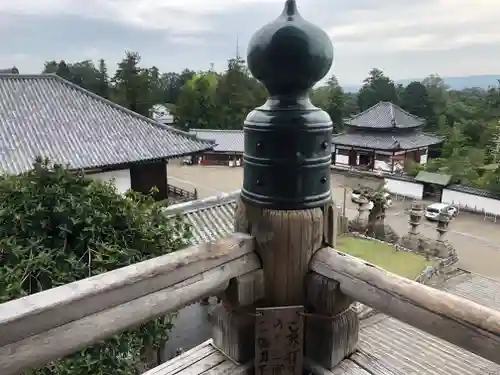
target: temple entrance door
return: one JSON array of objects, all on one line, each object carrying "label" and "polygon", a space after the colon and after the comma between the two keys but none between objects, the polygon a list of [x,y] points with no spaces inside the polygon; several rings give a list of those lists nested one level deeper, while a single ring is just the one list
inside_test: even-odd
[{"label": "temple entrance door", "polygon": [[353,150],[350,150],[349,153],[349,165],[352,166],[356,166],[357,164],[357,152]]},{"label": "temple entrance door", "polygon": [[372,161],[372,155],[364,153],[360,153],[360,157],[359,164],[362,166],[371,167]]}]

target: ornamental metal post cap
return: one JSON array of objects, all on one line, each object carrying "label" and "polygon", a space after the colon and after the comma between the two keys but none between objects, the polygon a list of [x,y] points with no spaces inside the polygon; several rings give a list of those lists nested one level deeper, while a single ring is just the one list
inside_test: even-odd
[{"label": "ornamental metal post cap", "polygon": [[271,96],[278,95],[288,95],[292,92],[305,92],[311,88],[327,74],[333,62],[333,45],[327,34],[320,28],[302,18],[298,11],[296,0],[287,0],[282,14],[274,21],[266,25],[256,32],[251,39],[247,52],[247,61],[250,72],[266,86]]},{"label": "ornamental metal post cap", "polygon": [[295,0],[287,0],[282,14],[274,21],[257,31],[250,41],[247,59],[250,72],[267,87],[270,97],[264,105],[254,110],[247,116],[244,126],[244,155],[243,159],[244,175],[241,196],[243,200],[256,206],[282,210],[292,210],[321,207],[331,200],[331,186],[330,177],[332,122],[327,113],[312,105],[307,93],[329,70],[333,61],[333,46],[327,34],[316,26],[306,21],[299,15]]}]

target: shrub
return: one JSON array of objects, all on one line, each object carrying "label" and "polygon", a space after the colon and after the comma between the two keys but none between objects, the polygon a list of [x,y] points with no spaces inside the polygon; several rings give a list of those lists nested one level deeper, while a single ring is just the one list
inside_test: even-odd
[{"label": "shrub", "polygon": [[[117,193],[113,183],[94,182],[80,173],[73,173],[64,167],[53,165],[46,160],[37,160],[32,170],[18,176],[5,175],[0,178],[0,303],[122,267],[180,249],[188,244],[190,229],[178,218],[167,218],[152,197],[131,192],[123,196]],[[77,354],[52,363],[33,373],[43,375],[79,375],[83,374],[102,375],[133,375],[144,369],[145,363],[157,364],[157,355],[168,338],[168,333],[172,326],[172,315],[167,315],[84,350]],[[156,357],[151,359],[152,350]]]}]

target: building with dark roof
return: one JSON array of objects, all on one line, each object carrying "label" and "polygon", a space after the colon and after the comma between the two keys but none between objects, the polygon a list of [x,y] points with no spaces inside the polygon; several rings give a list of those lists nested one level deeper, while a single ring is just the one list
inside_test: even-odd
[{"label": "building with dark roof", "polygon": [[15,67],[4,69],[0,69],[0,74],[19,74],[19,72],[18,68],[14,66]]},{"label": "building with dark roof", "polygon": [[212,148],[211,143],[199,139],[194,135],[158,123],[92,93],[55,75],[26,75],[0,74],[0,171],[4,173],[18,174],[29,170],[37,156],[47,157],[54,163],[66,165],[75,170],[84,170],[93,178],[100,180],[108,180],[114,178],[118,191],[123,192],[129,189],[147,193],[155,185],[159,190],[158,199],[164,199],[168,197],[167,171],[166,166],[168,159],[176,158],[201,152]]},{"label": "building with dark roof", "polygon": [[239,165],[242,165],[244,146],[244,135],[243,130],[209,129],[192,129],[191,133],[196,135],[198,138],[214,142],[214,148],[205,152],[201,157],[200,162],[201,164],[214,165],[226,165],[240,161]]},{"label": "building with dark roof", "polygon": [[393,103],[385,102],[380,102],[374,106],[348,119],[344,123],[347,128],[345,133],[334,135],[332,141],[334,148],[333,162],[337,165],[359,166],[391,172],[403,168],[405,161],[411,160],[424,166],[427,162],[428,150],[429,146],[441,143],[442,139],[437,136],[423,133],[422,128],[426,121],[405,111]]}]

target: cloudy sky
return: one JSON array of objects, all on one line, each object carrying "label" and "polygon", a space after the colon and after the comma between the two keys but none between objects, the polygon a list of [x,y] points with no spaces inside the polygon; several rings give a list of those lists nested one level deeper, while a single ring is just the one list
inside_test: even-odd
[{"label": "cloudy sky", "polygon": [[[246,45],[253,32],[281,12],[285,0],[0,0],[0,31],[2,38],[0,53],[0,67],[5,68],[15,65],[24,73],[38,73],[47,59],[63,59],[70,61],[104,58],[114,65],[123,55],[125,50],[137,51],[142,55],[144,66],[156,65],[163,71],[176,71],[186,68],[207,70],[212,62],[217,70],[224,70],[227,59],[235,55],[237,35],[239,40],[241,54],[246,56]],[[423,77],[432,73],[448,76],[500,73],[500,0],[298,0],[299,9],[304,17],[325,29],[331,37],[335,48],[335,62],[332,70],[342,84],[355,84],[361,81],[372,67],[381,68],[394,79]]]}]

